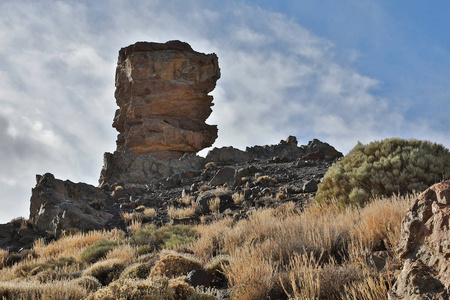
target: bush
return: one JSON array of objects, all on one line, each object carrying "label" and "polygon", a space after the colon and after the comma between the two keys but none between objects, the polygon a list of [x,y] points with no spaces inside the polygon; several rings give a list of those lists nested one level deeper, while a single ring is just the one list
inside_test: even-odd
[{"label": "bush", "polygon": [[122,272],[126,267],[126,263],[119,259],[111,259],[109,260],[101,261],[96,263],[87,269],[83,271],[83,276],[90,276],[94,277],[103,285],[107,285],[113,281],[119,278],[119,277]]},{"label": "bush", "polygon": [[122,273],[120,277],[122,279],[137,279],[135,278],[142,279],[146,279],[150,273],[151,269],[153,265],[149,263],[136,263],[132,265],[131,265],[125,269]]},{"label": "bush", "polygon": [[167,278],[159,278],[152,280],[142,280],[126,279],[117,281],[89,295],[86,299],[89,300],[122,299],[137,300],[175,300],[175,291],[169,286],[170,282]]},{"label": "bush", "polygon": [[380,141],[376,141],[366,145],[359,143],[340,161],[330,167],[318,189],[315,202],[319,204],[329,203],[335,199],[344,206],[351,205],[363,205],[371,199],[376,197],[389,196],[396,194],[404,195],[414,191],[419,192],[424,190],[434,183],[450,178],[450,153],[446,148],[439,144],[412,139],[408,140],[397,138],[393,138]]},{"label": "bush", "polygon": [[150,273],[150,277],[162,276],[169,277],[175,277],[185,275],[193,270],[203,269],[201,263],[196,259],[187,255],[180,254],[175,252],[168,252],[159,259],[155,265],[152,269]]},{"label": "bush", "polygon": [[81,254],[81,256],[82,260],[91,263],[95,262],[106,255],[111,250],[118,245],[118,243],[113,241],[105,240],[104,239],[96,242],[84,250]]},{"label": "bush", "polygon": [[21,276],[25,277],[29,275],[33,276],[43,271],[61,269],[68,266],[75,265],[81,266],[80,262],[78,262],[72,257],[61,257],[57,259],[50,259],[44,262],[40,263],[26,264],[16,269],[16,273]]},{"label": "bush", "polygon": [[167,225],[157,229],[154,225],[149,225],[136,231],[131,238],[132,244],[140,246],[137,253],[141,254],[162,249],[162,248],[169,249],[173,249],[173,247],[184,244],[190,243],[196,239],[198,235],[196,230],[187,225]]},{"label": "bush", "polygon": [[72,282],[77,284],[77,285],[90,292],[91,292],[95,291],[101,287],[101,283],[98,280],[98,279],[92,276],[82,276],[82,277],[72,280]]}]

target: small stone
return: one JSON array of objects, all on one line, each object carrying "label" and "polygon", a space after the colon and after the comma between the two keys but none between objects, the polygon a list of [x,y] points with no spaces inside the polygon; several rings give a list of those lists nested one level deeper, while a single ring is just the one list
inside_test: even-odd
[{"label": "small stone", "polygon": [[316,179],[312,179],[303,184],[303,192],[306,193],[312,193],[317,191],[318,189],[318,187],[319,181],[315,180]]},{"label": "small stone", "polygon": [[209,287],[211,283],[210,284],[210,279],[208,274],[206,271],[199,269],[200,270],[196,270],[190,271],[187,275],[186,280],[189,284],[190,285],[194,287],[200,286]]}]

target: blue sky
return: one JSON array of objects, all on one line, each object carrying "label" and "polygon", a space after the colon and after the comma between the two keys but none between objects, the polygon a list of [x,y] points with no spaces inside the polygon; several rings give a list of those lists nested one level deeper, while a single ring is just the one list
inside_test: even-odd
[{"label": "blue sky", "polygon": [[29,200],[36,175],[51,171],[57,178],[96,185],[102,164],[103,153],[115,151],[116,130],[111,126],[116,106],[114,96],[114,74],[119,49],[138,41],[164,41],[178,39],[189,43],[196,51],[218,54],[222,76],[213,92],[215,105],[208,124],[218,124],[219,136],[214,146],[233,146],[243,149],[247,146],[276,143],[290,135],[296,135],[301,145],[317,137],[346,153],[359,141],[365,143],[394,136],[432,140],[450,146],[449,118],[450,104],[450,19],[450,1],[434,1],[430,4],[420,1],[321,0],[273,1],[143,1],[108,0],[104,1],[33,1],[20,0],[0,2],[1,15],[0,20],[0,180],[0,224],[18,216],[28,216]]}]

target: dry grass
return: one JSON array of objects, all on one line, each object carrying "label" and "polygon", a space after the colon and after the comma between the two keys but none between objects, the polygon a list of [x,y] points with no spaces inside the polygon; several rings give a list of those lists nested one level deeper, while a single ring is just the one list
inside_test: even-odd
[{"label": "dry grass", "polygon": [[42,239],[35,241],[33,249],[39,257],[48,258],[56,258],[62,256],[68,257],[72,256],[77,259],[80,259],[81,252],[87,247],[102,239],[114,241],[119,241],[124,239],[124,232],[118,229],[107,231],[92,231],[85,233],[81,233],[65,237],[46,245]]},{"label": "dry grass", "polygon": [[400,235],[400,224],[407,210],[418,195],[416,194],[401,197],[396,196],[386,199],[379,199],[369,204],[363,209],[359,211],[360,221],[359,226],[354,228],[353,234],[356,236],[362,247],[366,247],[371,249],[381,241],[391,250],[393,245],[395,246],[398,244]]},{"label": "dry grass", "polygon": [[178,198],[178,202],[179,202],[187,206],[191,205],[192,202],[195,202],[195,197],[191,195],[187,194],[185,196],[180,198],[179,200]]},{"label": "dry grass", "polygon": [[169,206],[167,210],[169,218],[172,220],[173,219],[177,219],[190,218],[195,216],[196,214],[196,207],[190,206],[191,207],[180,208],[176,208],[173,206]]},{"label": "dry grass", "polygon": [[243,204],[245,198],[243,193],[242,193],[237,192],[232,195],[233,202],[237,205],[242,205],[242,202]]},{"label": "dry grass", "polygon": [[211,213],[217,213],[219,211],[220,205],[220,199],[219,197],[215,197],[215,198],[208,201],[208,207]]},{"label": "dry grass", "polygon": [[[217,275],[226,277],[233,299],[281,299],[289,297],[296,299],[386,299],[387,292],[395,273],[395,257],[389,256],[390,261],[381,272],[371,266],[369,256],[375,247],[384,244],[387,249],[393,249],[398,242],[401,221],[414,196],[377,199],[363,208],[343,208],[334,202],[326,206],[310,206],[301,211],[295,202],[286,202],[275,208],[255,210],[248,214],[248,218],[236,221],[229,217],[188,228],[195,230],[200,235],[182,243],[182,250],[193,254],[188,255],[165,250],[159,254],[161,248],[176,249],[170,245],[178,245],[181,233],[175,234],[175,229],[150,227],[148,239],[139,238],[138,233],[144,230],[139,222],[134,220],[129,228],[136,227],[133,236],[127,237],[119,230],[78,233],[64,237],[47,245],[41,240],[35,242],[34,249],[36,257],[31,256],[11,267],[4,267],[0,272],[0,294],[13,299],[59,299],[56,295],[72,299],[113,299],[120,296],[129,299],[141,299],[146,291],[162,297],[149,299],[171,299],[178,294],[194,295],[194,290],[181,279],[167,280],[158,276],[174,277],[186,275],[190,270],[202,268]],[[118,244],[94,264],[81,262],[81,253],[101,239]],[[159,237],[163,246],[153,246],[155,261],[149,264],[138,255],[137,247],[157,242]],[[180,209],[169,207],[169,217],[174,218],[183,218],[195,215],[195,207],[190,206]],[[127,266],[139,266],[133,272],[140,275],[121,276]],[[77,273],[88,279],[67,281],[66,277]],[[0,257],[7,257],[8,251],[1,251]],[[99,282],[105,287],[95,291]],[[150,271],[154,278],[146,279]],[[226,191],[220,188],[217,195]],[[145,264],[135,265],[138,261]],[[211,207],[215,212],[218,207]]]},{"label": "dry grass", "polygon": [[216,166],[217,165],[213,162],[209,162],[205,165],[205,169],[211,168],[215,168]]},{"label": "dry grass", "polygon": [[4,267],[6,257],[8,256],[9,252],[9,251],[4,249],[0,249],[0,269]]},{"label": "dry grass", "polygon": [[130,232],[132,234],[138,230],[142,227],[142,221],[134,220],[132,220],[130,225],[127,228],[128,232]]},{"label": "dry grass", "polygon": [[35,282],[29,282],[23,281],[21,282],[0,282],[0,297],[3,299],[14,299],[18,300],[41,299],[57,300],[64,299],[71,299],[75,300],[84,298],[86,294],[86,290],[79,286],[77,283],[68,281],[59,281],[42,284]]},{"label": "dry grass", "polygon": [[125,223],[129,224],[133,221],[142,221],[143,217],[143,214],[140,212],[122,212],[121,216],[125,222]]},{"label": "dry grass", "polygon": [[202,185],[199,189],[200,194],[201,193],[212,189],[210,186],[206,185]]},{"label": "dry grass", "polygon": [[[322,207],[313,206],[300,213],[293,202],[286,203],[276,209],[262,209],[250,214],[248,220],[242,220],[234,224],[229,218],[196,227],[201,236],[190,248],[198,258],[210,258],[222,254],[230,256],[230,265],[226,270],[226,275],[233,290],[233,299],[256,299],[276,286],[275,284],[283,274],[290,280],[283,280],[286,292],[300,299],[313,299],[323,294],[325,298],[336,299],[366,295],[368,299],[385,299],[385,288],[380,286],[385,284],[366,262],[365,255],[371,251],[373,247],[383,241],[388,249],[397,243],[399,236],[399,230],[402,217],[405,213],[413,197],[394,197],[387,199],[379,199],[364,208],[355,208],[343,210],[337,203]],[[344,286],[343,290],[337,286]]]},{"label": "dry grass", "polygon": [[119,246],[108,252],[105,257],[106,260],[111,259],[117,258],[123,261],[128,262],[133,262],[137,257],[137,248],[128,244],[123,244]]},{"label": "dry grass", "polygon": [[146,208],[143,210],[143,214],[145,217],[146,218],[151,219],[149,218],[154,218],[156,215],[156,210],[153,208]]},{"label": "dry grass", "polygon": [[265,297],[270,291],[275,282],[275,276],[277,268],[277,264],[265,256],[257,249],[253,247],[242,247],[231,252],[230,259],[230,265],[224,267],[225,274],[228,279],[230,284],[233,288],[232,295],[232,299],[252,300],[253,299],[264,299]]}]

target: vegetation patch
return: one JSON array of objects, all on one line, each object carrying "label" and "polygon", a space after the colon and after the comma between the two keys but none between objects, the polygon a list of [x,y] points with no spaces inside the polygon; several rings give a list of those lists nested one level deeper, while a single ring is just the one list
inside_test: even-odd
[{"label": "vegetation patch", "polygon": [[105,257],[107,253],[119,245],[118,244],[117,242],[103,239],[96,242],[85,249],[81,254],[81,259],[86,262],[91,263],[98,261],[100,258]]},{"label": "vegetation patch", "polygon": [[329,203],[336,200],[343,206],[352,205],[360,206],[365,204],[371,199],[378,197],[389,197],[395,194],[405,195],[414,191],[419,192],[424,190],[433,184],[450,178],[450,152],[442,145],[426,141],[412,139],[408,140],[397,138],[392,138],[380,141],[376,141],[366,145],[360,143],[347,154],[343,159],[329,168],[322,182],[319,186],[315,202],[319,204]]}]

